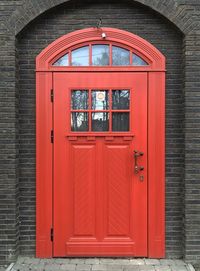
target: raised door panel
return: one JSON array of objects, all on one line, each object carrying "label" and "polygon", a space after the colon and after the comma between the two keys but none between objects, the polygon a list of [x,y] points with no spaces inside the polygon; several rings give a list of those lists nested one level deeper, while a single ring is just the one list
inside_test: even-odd
[{"label": "raised door panel", "polygon": [[73,197],[72,207],[73,213],[73,236],[79,238],[84,237],[95,236],[95,181],[94,183],[95,175],[95,145],[76,145],[74,143],[71,147],[71,156],[69,169],[71,174],[69,178],[73,184],[73,191],[72,189]]},{"label": "raised door panel", "polygon": [[106,167],[105,174],[105,189],[104,193],[108,196],[106,197],[105,216],[104,220],[106,223],[106,227],[105,238],[116,240],[117,238],[121,239],[125,237],[130,237],[131,221],[131,211],[132,207],[131,202],[132,180],[131,173],[130,152],[130,148],[129,144],[125,145],[122,144],[110,145],[105,144],[104,153]]}]

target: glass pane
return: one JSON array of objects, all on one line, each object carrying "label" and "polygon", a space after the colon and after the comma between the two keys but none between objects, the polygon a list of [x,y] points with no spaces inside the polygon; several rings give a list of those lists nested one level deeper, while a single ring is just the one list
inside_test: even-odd
[{"label": "glass pane", "polygon": [[117,65],[125,66],[130,65],[130,51],[116,46],[112,46],[112,63],[113,67],[114,65],[118,66]]},{"label": "glass pane", "polygon": [[72,51],[72,66],[88,66],[89,64],[89,46],[84,46],[86,47],[82,47]]},{"label": "glass pane", "polygon": [[92,48],[92,65],[97,66],[105,66],[109,65],[109,45],[93,45]]},{"label": "glass pane", "polygon": [[69,64],[69,59],[68,54],[67,54],[63,56],[56,61],[53,65],[54,66],[68,66]]},{"label": "glass pane", "polygon": [[113,90],[112,93],[112,109],[129,109],[130,98],[130,94],[129,90]]},{"label": "glass pane", "polygon": [[132,65],[135,66],[145,66],[149,64],[140,57],[134,54],[133,53],[133,57],[132,61],[133,61]]},{"label": "glass pane", "polygon": [[129,113],[112,113],[112,131],[129,131]]},{"label": "glass pane", "polygon": [[73,90],[71,94],[71,108],[74,109],[88,109],[88,91],[86,90]]},{"label": "glass pane", "polygon": [[104,90],[94,90],[96,91],[92,91],[92,109],[95,110],[105,110],[109,108],[109,92],[106,90],[102,91]]},{"label": "glass pane", "polygon": [[108,131],[109,129],[109,114],[104,112],[105,113],[92,113],[92,131]]},{"label": "glass pane", "polygon": [[72,113],[71,114],[71,130],[74,131],[86,131],[90,130],[87,128],[89,127],[88,124],[88,113],[78,112],[74,112]]}]

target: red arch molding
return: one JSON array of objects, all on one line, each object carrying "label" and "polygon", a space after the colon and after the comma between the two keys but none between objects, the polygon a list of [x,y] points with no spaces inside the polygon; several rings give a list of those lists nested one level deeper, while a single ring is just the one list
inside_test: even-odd
[{"label": "red arch molding", "polygon": [[[52,213],[53,200],[52,193],[53,182],[52,178],[53,166],[53,145],[50,139],[51,131],[53,128],[53,104],[50,98],[53,85],[53,72],[60,71],[67,72],[104,70],[109,71],[115,70],[122,71],[131,71],[135,72],[142,71],[148,73],[148,172],[148,258],[163,258],[165,255],[165,160],[165,57],[150,43],[134,34],[122,30],[111,28],[90,28],[76,31],[63,36],[52,43],[43,50],[36,58],[36,199],[36,257],[53,257],[53,243],[50,236],[53,225],[53,217]],[[52,61],[68,49],[76,45],[87,42],[102,40],[102,32],[106,32],[106,41],[116,42],[127,46],[140,53],[149,62],[149,66],[131,67],[55,67],[51,65]]]},{"label": "red arch molding", "polygon": [[165,71],[165,59],[163,55],[151,44],[138,36],[126,31],[121,30],[112,28],[86,28],[88,29],[79,30],[65,35],[58,39],[52,43],[40,53],[36,59],[36,71],[44,71],[49,70],[54,71],[58,67],[51,67],[50,63],[51,63],[54,58],[59,55],[64,51],[75,45],[87,42],[94,41],[102,40],[102,33],[104,32],[106,33],[106,37],[105,41],[109,42],[109,41],[121,43],[139,52],[147,59],[148,59],[151,67],[138,67],[134,69],[139,70],[156,70]]}]

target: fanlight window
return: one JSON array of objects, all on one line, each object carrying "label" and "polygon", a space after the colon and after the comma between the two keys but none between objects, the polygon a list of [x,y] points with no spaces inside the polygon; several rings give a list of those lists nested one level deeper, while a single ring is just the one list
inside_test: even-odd
[{"label": "fanlight window", "polygon": [[54,61],[53,66],[147,66],[148,64],[146,61],[132,51],[122,47],[110,44],[90,44],[92,45],[87,45],[73,50],[69,50],[66,54],[61,57],[55,62]]}]

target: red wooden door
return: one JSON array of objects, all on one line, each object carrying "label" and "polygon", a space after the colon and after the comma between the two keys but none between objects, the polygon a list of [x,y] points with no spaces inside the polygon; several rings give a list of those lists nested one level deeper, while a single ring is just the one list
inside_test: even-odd
[{"label": "red wooden door", "polygon": [[[70,73],[58,72],[53,75],[54,93],[54,107],[53,111],[54,125],[54,147],[53,214],[53,223],[54,233],[53,256],[147,256],[147,73],[143,72],[132,73],[128,72],[88,72]],[[137,173],[134,168],[136,164],[145,168]],[[145,153],[141,156],[134,156],[134,151],[140,151]]]}]

